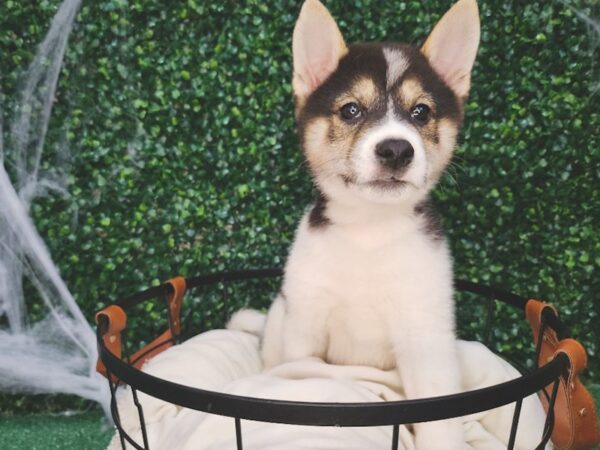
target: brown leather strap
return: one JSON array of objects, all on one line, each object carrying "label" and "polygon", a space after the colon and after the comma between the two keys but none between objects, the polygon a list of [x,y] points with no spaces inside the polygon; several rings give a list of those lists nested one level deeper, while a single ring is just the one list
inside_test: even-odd
[{"label": "brown leather strap", "polygon": [[169,314],[170,328],[173,336],[179,336],[181,327],[180,320],[180,312],[182,300],[186,290],[186,282],[185,278],[179,276],[171,279],[167,282],[173,287],[173,293],[169,297],[167,301],[169,309]]},{"label": "brown leather strap", "polygon": [[134,353],[129,359],[131,365],[137,369],[140,369],[149,360],[163,351],[173,346],[172,333],[170,329],[168,329],[141,349]]},{"label": "brown leather strap", "polygon": [[[102,337],[104,344],[108,350],[116,356],[120,358],[122,353],[121,332],[126,326],[127,320],[127,316],[124,310],[120,307],[116,305],[111,305],[96,314],[95,319],[98,326],[102,320],[105,320],[106,328]],[[97,371],[106,377],[107,373],[106,367],[99,357],[98,359],[96,369]],[[116,378],[111,379],[116,383]]]},{"label": "brown leather strap", "polygon": [[[167,301],[169,320],[169,328],[159,336],[129,357],[129,360],[134,367],[138,369],[150,359],[173,345],[173,339],[179,335],[181,330],[180,313],[182,300],[186,290],[186,280],[182,277],[175,277],[166,282],[172,285],[173,291],[168,297]],[[123,357],[122,356],[121,333],[126,326],[127,318],[125,311],[120,307],[116,305],[111,305],[96,314],[96,323],[100,323],[101,318],[105,318],[107,322],[107,328],[102,338],[105,345],[109,351],[119,358]],[[96,368],[98,372],[107,377],[107,372],[106,368],[100,359],[98,359]],[[112,381],[116,383],[121,382],[113,376]]]},{"label": "brown leather strap", "polygon": [[186,290],[186,280],[182,277],[175,277],[167,282],[173,287],[173,291],[168,297],[167,302],[169,313],[169,328],[155,339],[132,355],[129,359],[133,367],[139,369],[150,359],[173,345],[173,338],[177,337],[180,333],[181,328],[180,315],[182,300]]},{"label": "brown leather strap", "polygon": [[[531,325],[536,346],[541,346],[537,365],[542,366],[553,359],[559,353],[566,354],[570,362],[570,366],[567,376],[561,379],[554,408],[555,414],[555,422],[552,437],[552,442],[557,450],[583,450],[592,448],[600,442],[600,433],[594,400],[579,379],[579,375],[587,366],[587,355],[583,346],[574,339],[567,339],[559,340],[555,331],[548,326],[544,326],[541,336],[542,342],[538,342],[543,322],[542,318],[545,309],[549,309],[557,316],[557,311],[552,305],[536,300],[529,300],[526,305],[526,316]],[[540,395],[544,408],[548,411],[547,395]],[[545,390],[550,395],[552,386],[548,386]]]}]

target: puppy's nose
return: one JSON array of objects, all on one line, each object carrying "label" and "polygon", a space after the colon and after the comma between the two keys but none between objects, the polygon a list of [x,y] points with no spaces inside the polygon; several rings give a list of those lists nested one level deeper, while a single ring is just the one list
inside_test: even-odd
[{"label": "puppy's nose", "polygon": [[375,151],[377,158],[382,165],[393,170],[406,167],[410,164],[414,156],[414,150],[411,144],[407,140],[399,139],[386,139],[376,145]]}]

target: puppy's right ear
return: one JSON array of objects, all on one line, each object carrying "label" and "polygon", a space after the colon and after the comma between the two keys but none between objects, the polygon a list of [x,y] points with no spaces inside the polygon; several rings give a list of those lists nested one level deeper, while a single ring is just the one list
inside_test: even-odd
[{"label": "puppy's right ear", "polygon": [[433,68],[462,101],[466,99],[470,86],[471,73],[480,40],[480,26],[478,6],[476,0],[458,0],[442,18],[434,28],[421,49],[422,53],[426,56]]},{"label": "puppy's right ear", "polygon": [[329,11],[317,0],[306,0],[303,5],[293,33],[293,61],[294,71],[292,85],[297,103],[297,109],[300,109],[307,97],[319,87],[336,69],[341,58],[346,54],[347,50],[343,37]]}]

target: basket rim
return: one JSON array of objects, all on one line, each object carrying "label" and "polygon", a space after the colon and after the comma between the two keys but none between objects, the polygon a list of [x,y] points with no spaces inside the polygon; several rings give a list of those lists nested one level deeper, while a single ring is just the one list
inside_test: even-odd
[{"label": "basket rim", "polygon": [[[393,425],[431,421],[463,416],[518,402],[556,382],[569,367],[568,357],[562,353],[543,366],[512,380],[484,388],[443,396],[409,400],[360,403],[309,402],[277,400],[243,396],[196,388],[172,382],[153,376],[135,368],[112,353],[106,346],[103,340],[102,322],[97,327],[97,339],[99,356],[110,374],[115,376],[133,388],[161,400],[194,410],[240,419],[295,425],[355,427]],[[193,288],[217,283],[282,276],[282,269],[254,269],[213,273],[186,279],[188,287]],[[478,283],[456,279],[455,286],[457,291],[466,291],[491,297],[519,308],[524,308],[527,298]],[[172,286],[168,283],[151,288],[118,301],[116,305],[126,308],[143,301],[172,293]],[[548,325],[563,335],[570,334],[558,316],[549,316]]]}]

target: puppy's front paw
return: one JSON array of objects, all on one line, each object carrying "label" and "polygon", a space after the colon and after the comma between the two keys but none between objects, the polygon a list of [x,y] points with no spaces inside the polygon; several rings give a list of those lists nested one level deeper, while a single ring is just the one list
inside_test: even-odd
[{"label": "puppy's front paw", "polygon": [[418,424],[415,427],[416,436],[415,441],[416,450],[466,450],[470,449],[465,440],[462,424],[456,419]]}]

